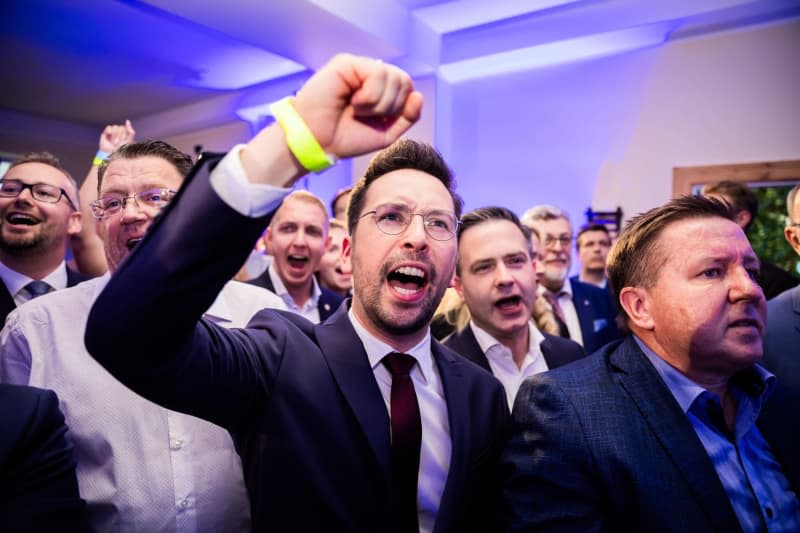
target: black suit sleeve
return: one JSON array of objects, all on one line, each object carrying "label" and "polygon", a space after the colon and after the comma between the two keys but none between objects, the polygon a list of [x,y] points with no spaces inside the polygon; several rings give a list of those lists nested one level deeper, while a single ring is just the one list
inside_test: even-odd
[{"label": "black suit sleeve", "polygon": [[280,321],[265,324],[259,332],[230,331],[201,320],[201,316],[246,259],[253,245],[268,221],[268,217],[255,219],[241,215],[225,204],[211,187],[207,166],[202,164],[194,169],[175,198],[151,226],[147,236],[120,266],[96,301],[89,316],[85,338],[88,351],[119,380],[136,392],[167,407],[207,419],[226,427],[236,422],[235,416],[246,416],[247,407],[261,405],[268,384],[264,380],[275,369],[267,367],[275,362],[259,358],[264,353],[281,353],[282,347]]},{"label": "black suit sleeve", "polygon": [[67,429],[63,416],[58,408],[58,400],[54,392],[19,386],[1,385],[0,390],[0,451],[2,463],[0,477],[0,528],[4,531],[87,531],[84,501],[80,499],[71,445],[66,438]]}]

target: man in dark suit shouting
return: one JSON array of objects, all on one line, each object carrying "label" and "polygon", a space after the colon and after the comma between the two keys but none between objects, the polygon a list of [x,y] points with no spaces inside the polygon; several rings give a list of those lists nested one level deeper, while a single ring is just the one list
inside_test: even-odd
[{"label": "man in dark suit shouting", "polygon": [[458,235],[459,255],[453,285],[469,310],[470,320],[468,325],[445,340],[447,346],[493,373],[503,384],[511,408],[520,384],[527,377],[568,363],[583,357],[584,353],[580,345],[570,340],[540,332],[531,319],[531,310],[537,289],[536,258],[532,258],[529,230],[523,227],[514,213],[503,207],[483,207],[467,213],[462,217]]},{"label": "man in dark suit shouting", "polygon": [[797,496],[799,474],[786,463],[787,453],[798,453],[795,429],[766,423],[759,416],[773,386],[774,377],[756,363],[761,359],[766,306],[763,293],[755,280],[760,263],[725,203],[701,197],[682,197],[631,220],[608,256],[608,275],[633,334],[578,362],[529,379],[520,389],[514,408],[515,428],[503,462],[509,531],[800,531],[800,507]]},{"label": "man in dark suit shouting", "polygon": [[[367,58],[339,55],[311,77],[295,97],[272,105],[278,123],[265,128],[247,145],[235,147],[209,175],[207,165],[196,168],[164,214],[113,277],[92,310],[86,333],[87,348],[108,370],[134,390],[169,407],[202,417],[229,429],[242,456],[251,498],[254,529],[275,531],[484,531],[496,525],[492,510],[496,497],[495,468],[506,434],[508,410],[501,385],[493,377],[430,339],[428,323],[452,275],[456,258],[456,227],[461,203],[453,188],[452,176],[438,153],[426,144],[396,140],[418,119],[423,101],[407,74],[395,67]],[[265,310],[244,330],[226,331],[199,319],[220,289],[240,267],[289,186],[309,170],[320,171],[334,159],[364,153],[392,144],[377,156],[354,189],[348,212],[350,236],[343,245],[352,267],[355,299],[319,326],[295,315]],[[144,335],[151,341],[145,352],[119,340]]]}]

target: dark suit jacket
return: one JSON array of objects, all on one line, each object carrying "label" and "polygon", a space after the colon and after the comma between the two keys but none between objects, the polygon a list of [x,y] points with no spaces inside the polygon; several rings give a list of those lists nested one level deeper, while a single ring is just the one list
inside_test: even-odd
[{"label": "dark suit jacket", "polygon": [[[5,322],[7,315],[16,308],[16,305],[13,298],[4,283],[0,280],[0,318],[3,320],[0,323],[0,330]],[[67,286],[70,287],[91,278],[80,273],[67,268]]]},{"label": "dark suit jacket", "polygon": [[[767,326],[764,341],[764,356],[761,364],[768,370],[776,375],[777,381],[771,397],[764,410],[764,419],[775,424],[787,424],[787,420],[794,420],[800,410],[800,286],[785,291],[768,302]],[[800,453],[795,449],[786,451],[786,459],[792,468],[800,471]]]},{"label": "dark suit jacket", "polygon": [[756,280],[762,288],[766,298],[769,300],[786,291],[800,284],[800,280],[794,275],[784,270],[771,262],[761,259],[760,264],[759,272],[756,277]]},{"label": "dark suit jacket", "polygon": [[[504,496],[509,531],[565,531],[732,532],[741,530],[736,515],[711,461],[687,418],[655,369],[630,336],[578,362],[529,378],[519,390],[513,416],[514,430],[500,466],[505,479]],[[786,429],[768,428],[759,421],[759,426],[781,462],[775,440],[792,441],[791,430]],[[798,472],[786,470],[787,476],[797,492]]]},{"label": "dark suit jacket", "polygon": [[[255,530],[377,532],[391,529],[390,432],[388,413],[365,352],[348,319],[345,305],[325,323],[315,325],[293,313],[264,310],[256,316],[246,330],[226,330],[198,319],[222,287],[240,267],[268,220],[246,218],[226,206],[211,189],[205,169],[195,170],[143,240],[112,277],[89,315],[86,337],[88,351],[115,376],[138,393],[168,407],[202,417],[229,429],[241,454],[253,511]],[[434,531],[483,531],[493,529],[491,511],[497,497],[496,464],[507,435],[508,411],[504,391],[496,379],[433,341],[432,356],[439,371],[447,403],[452,447],[451,462]],[[139,339],[147,332],[147,351],[138,343],[118,341],[132,335]],[[195,231],[201,217],[203,232]]]},{"label": "dark suit jacket", "polygon": [[84,503],[79,496],[71,445],[65,438],[67,430],[63,416],[59,410],[57,397],[52,391],[0,383],[0,468],[0,530],[15,532],[44,531],[88,531]]},{"label": "dark suit jacket", "polygon": [[617,308],[607,290],[583,282],[570,280],[572,291],[572,299],[579,319],[583,341],[583,346],[586,353],[591,354],[606,344],[621,337],[621,333],[616,324]]},{"label": "dark suit jacket", "polygon": [[[542,333],[545,339],[540,345],[541,351],[549,369],[553,369],[584,357],[585,353],[580,345],[573,341],[545,333]],[[445,345],[457,353],[474,362],[491,373],[491,367],[475,336],[471,327],[467,326],[460,331],[454,333],[444,341]]]},{"label": "dark suit jacket", "polygon": [[[317,306],[320,317],[320,322],[327,320],[338,308],[343,300],[341,296],[321,286],[320,287],[320,296],[318,300]],[[276,292],[269,274],[269,269],[264,271],[261,275],[253,279],[247,281],[247,283],[262,287],[274,293]]]}]

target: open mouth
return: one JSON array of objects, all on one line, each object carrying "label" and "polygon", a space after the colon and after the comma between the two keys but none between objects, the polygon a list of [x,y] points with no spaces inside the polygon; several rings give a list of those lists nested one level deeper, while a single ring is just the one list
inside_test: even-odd
[{"label": "open mouth", "polygon": [[133,249],[137,244],[143,240],[141,237],[140,238],[136,238],[130,239],[126,242],[126,246],[129,250],[133,250]]},{"label": "open mouth", "polygon": [[309,260],[308,256],[290,255],[287,257],[287,261],[290,267],[297,269],[303,269],[308,264]]},{"label": "open mouth", "polygon": [[411,296],[421,291],[427,283],[427,275],[423,270],[417,267],[403,266],[388,273],[387,280],[392,288],[398,293],[402,295]]},{"label": "open mouth", "polygon": [[495,302],[495,307],[502,311],[517,311],[522,302],[521,297],[517,295],[503,298]]},{"label": "open mouth", "polygon": [[16,225],[25,225],[30,226],[38,224],[40,220],[30,215],[22,213],[11,213],[6,217],[6,221],[10,223]]},{"label": "open mouth", "polygon": [[729,327],[737,328],[738,327],[751,327],[761,331],[762,327],[761,323],[757,320],[748,318],[736,320],[729,324]]}]

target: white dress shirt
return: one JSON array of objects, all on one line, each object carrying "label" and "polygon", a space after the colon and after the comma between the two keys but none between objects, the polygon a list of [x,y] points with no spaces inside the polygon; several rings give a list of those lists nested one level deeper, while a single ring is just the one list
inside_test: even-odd
[{"label": "white dress shirt", "polygon": [[[23,288],[29,283],[34,280],[26,275],[16,272],[0,262],[0,277],[11,295],[16,305],[19,306],[31,299],[30,294]],[[63,260],[53,271],[41,280],[49,284],[55,290],[60,290],[67,287],[67,275],[66,264]]]},{"label": "white dress shirt", "polygon": [[493,374],[502,384],[505,390],[510,410],[513,408],[514,400],[521,384],[527,377],[549,370],[540,346],[545,338],[530,320],[529,323],[529,347],[520,369],[515,362],[511,349],[502,344],[487,332],[478,326],[471,320],[469,325],[481,349],[486,356]]},{"label": "white dress shirt", "polygon": [[265,288],[237,281],[229,281],[203,316],[209,320],[227,328],[240,328],[245,327],[252,317],[261,310],[265,308],[287,310],[285,303],[280,297]]},{"label": "white dress shirt", "polygon": [[311,275],[312,287],[312,292],[310,298],[301,306],[297,305],[280,277],[274,269],[274,262],[267,268],[267,272],[273,285],[275,292],[282,300],[288,310],[300,315],[313,323],[317,324],[321,322],[318,306],[318,302],[321,292],[315,276]]},{"label": "white dress shirt", "polygon": [[[207,421],[165,409],[135,394],[114,378],[90,356],[84,345],[85,327],[91,307],[108,280],[107,274],[70,288],[44,295],[17,308],[9,315],[6,326],[0,334],[0,381],[49,388],[58,394],[74,448],[80,494],[86,500],[93,531],[142,532],[250,531],[249,503],[243,479],[241,462],[227,431]],[[223,325],[243,325],[243,313],[260,311],[265,302],[275,301],[268,291],[255,287],[248,302],[250,310],[220,311],[219,302],[226,306],[239,299],[239,293],[228,299],[229,283],[217,299],[216,321]],[[139,339],[119,339],[119,342],[141,342],[143,351],[147,349],[148,332],[143,331]]]},{"label": "white dress shirt", "polygon": [[[418,361],[410,373],[419,402],[422,430],[422,439],[418,488],[418,510],[420,532],[430,533],[433,529],[450,464],[452,445],[450,435],[447,406],[439,373],[432,357],[430,332],[423,341],[407,353]],[[229,206],[241,214],[253,217],[262,216],[277,207],[290,190],[261,184],[253,184],[249,182],[240,161],[239,153],[244,145],[238,145],[232,149],[216,168],[210,179],[212,187]],[[391,374],[381,363],[381,359],[387,354],[396,350],[368,333],[350,311],[350,320],[367,353],[388,412],[390,412]]]}]

